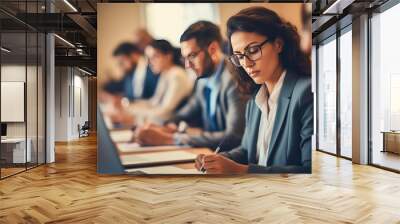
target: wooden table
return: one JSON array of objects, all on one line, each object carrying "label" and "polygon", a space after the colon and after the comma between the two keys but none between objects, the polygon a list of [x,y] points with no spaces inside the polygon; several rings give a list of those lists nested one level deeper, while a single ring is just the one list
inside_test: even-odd
[{"label": "wooden table", "polygon": [[380,133],[383,133],[383,148],[382,152],[390,152],[398,154],[400,154],[400,131],[385,131]]},{"label": "wooden table", "polygon": [[[130,133],[131,132],[133,136],[133,131],[132,131],[128,129],[120,129],[118,130],[110,130],[110,134],[119,152],[119,153],[121,160],[124,156],[129,155],[145,155],[150,153],[174,151],[183,151],[195,154],[212,154],[213,152],[211,149],[207,148],[193,148],[191,147],[176,149],[176,146],[171,146],[171,149],[153,150],[152,150],[148,152],[127,152],[123,150],[120,149],[119,145],[122,143],[127,143],[129,139],[131,139],[129,132]],[[167,166],[171,166],[179,168],[188,170],[195,169],[194,162],[189,162],[191,163],[185,163],[171,164]],[[165,166],[167,165],[162,165]]]},{"label": "wooden table", "polygon": [[14,164],[25,165],[26,162],[31,162],[32,160],[32,142],[31,138],[4,138],[6,139],[1,139],[2,151],[2,158],[0,158],[5,160],[4,164],[5,163],[10,164]]}]

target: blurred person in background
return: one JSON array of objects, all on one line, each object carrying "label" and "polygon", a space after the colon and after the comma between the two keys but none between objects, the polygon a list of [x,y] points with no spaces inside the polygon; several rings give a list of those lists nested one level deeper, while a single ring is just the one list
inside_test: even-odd
[{"label": "blurred person in background", "polygon": [[112,80],[105,84],[103,89],[110,94],[118,95],[122,97],[126,97],[129,101],[133,101],[137,99],[147,99],[153,96],[158,81],[159,75],[153,73],[144,54],[144,47],[148,45],[153,39],[144,29],[139,29],[134,32],[133,42],[124,42],[118,45],[113,52],[113,56],[124,76],[119,80]]},{"label": "blurred person in background", "polygon": [[301,35],[301,40],[300,44],[301,48],[305,54],[306,53],[309,57],[311,57],[312,45],[312,35],[311,26],[312,10],[312,6],[311,2],[306,4],[302,4],[301,11],[302,30]]},{"label": "blurred person in background", "polygon": [[159,76],[153,74],[152,72],[148,73],[146,71],[148,66],[144,66],[144,72],[142,68],[143,68],[140,64],[144,57],[140,48],[135,44],[128,42],[123,42],[117,46],[113,52],[113,56],[123,74],[122,78],[118,80],[111,80],[104,84],[101,90],[101,98],[108,101],[107,111],[105,114],[111,117],[111,120],[118,126],[129,126],[133,125],[133,118],[127,110],[128,103],[138,99],[145,99],[152,96]]},{"label": "blurred person in background", "polygon": [[147,73],[142,77],[139,76],[140,71],[140,62],[144,56],[142,52],[138,46],[132,43],[128,42],[124,42],[117,46],[113,53],[113,56],[117,62],[124,75],[120,80],[112,80],[105,84],[104,89],[108,93],[125,97],[130,101],[134,101],[136,99],[144,99],[148,98],[152,96],[158,79],[158,75],[150,74],[152,75],[146,75]]},{"label": "blurred person in background", "polygon": [[134,90],[133,80],[136,68],[138,61],[141,56],[141,52],[139,48],[135,45],[128,42],[124,42],[117,46],[113,52],[113,56],[124,76],[119,80],[112,80],[105,84],[103,88],[105,92],[115,95],[128,98],[130,100],[134,100],[134,95],[133,88]]},{"label": "blurred person in background", "polygon": [[133,37],[132,39],[133,43],[137,45],[140,50],[141,50],[143,54],[145,50],[148,45],[154,41],[154,39],[150,33],[144,28],[137,28],[133,33]]},{"label": "blurred person in background", "polygon": [[146,122],[160,123],[162,121],[170,119],[177,108],[185,99],[189,97],[192,91],[194,82],[186,73],[181,63],[181,58],[180,49],[174,48],[167,40],[154,40],[145,48],[145,53],[149,60],[151,69],[155,73],[160,75],[160,76],[155,93],[150,99],[136,101],[130,106],[130,110],[134,116],[138,124]]},{"label": "blurred person in background", "polygon": [[[170,120],[165,122],[166,126],[156,126],[152,125],[139,129],[137,133],[137,140],[143,145],[189,145],[193,147],[207,147],[212,149],[216,148],[225,136],[227,144],[220,149],[223,151],[228,148],[232,148],[239,145],[244,131],[244,114],[246,98],[239,93],[232,77],[235,70],[233,66],[223,53],[222,44],[222,38],[219,27],[211,22],[203,21],[199,21],[189,26],[181,36],[180,40],[181,46],[181,52],[185,63],[185,67],[193,70],[196,74],[198,78],[194,93],[186,105],[177,112],[173,116]],[[186,132],[184,128],[177,127],[187,127],[187,125],[179,125],[183,123],[186,124],[198,123],[199,132],[194,133]]]},{"label": "blurred person in background", "polygon": [[154,73],[150,67],[148,59],[144,54],[145,49],[154,39],[148,32],[145,28],[139,28],[134,31],[132,41],[139,49],[142,54],[143,55],[139,58],[135,72],[135,77],[133,81],[135,86],[134,93],[135,99],[147,99],[151,98],[154,94],[157,87],[159,77],[160,77],[158,73]]},{"label": "blurred person in background", "polygon": [[135,45],[131,43],[127,42],[123,42],[117,46],[113,52],[113,56],[117,63],[119,68],[123,75],[121,79],[117,80],[110,80],[104,84],[100,90],[99,98],[102,99],[105,106],[102,107],[105,115],[109,117],[115,126],[133,125],[133,119],[131,115],[125,109],[126,101],[134,100],[134,89],[133,80],[135,71],[138,61],[142,54],[139,48]]}]

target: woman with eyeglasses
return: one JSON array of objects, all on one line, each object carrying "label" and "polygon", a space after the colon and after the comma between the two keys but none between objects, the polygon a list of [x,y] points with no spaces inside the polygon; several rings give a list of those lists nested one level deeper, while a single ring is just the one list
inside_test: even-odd
[{"label": "woman with eyeglasses", "polygon": [[227,21],[227,35],[230,45],[232,54],[229,58],[239,71],[238,82],[239,88],[245,93],[253,95],[246,107],[246,127],[241,146],[230,151],[219,154],[207,155],[199,155],[196,159],[196,168],[211,173],[311,173],[311,139],[313,132],[313,96],[311,90],[311,63],[308,57],[300,49],[300,38],[294,26],[283,21],[274,11],[261,7],[252,7],[242,10]]}]

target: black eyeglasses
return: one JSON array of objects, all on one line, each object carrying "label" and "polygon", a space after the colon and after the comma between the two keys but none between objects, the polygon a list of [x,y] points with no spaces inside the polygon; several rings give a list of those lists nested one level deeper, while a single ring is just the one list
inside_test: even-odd
[{"label": "black eyeglasses", "polygon": [[184,66],[185,64],[185,62],[188,61],[193,64],[194,59],[199,55],[199,53],[203,51],[203,49],[201,49],[197,51],[189,54],[187,57],[181,57],[181,61]]},{"label": "black eyeglasses", "polygon": [[271,40],[267,39],[261,43],[256,45],[248,46],[243,50],[246,51],[242,54],[243,53],[235,53],[229,57],[231,61],[235,66],[240,67],[242,66],[241,63],[244,59],[244,57],[253,62],[261,58],[262,54],[262,46],[269,42]]}]

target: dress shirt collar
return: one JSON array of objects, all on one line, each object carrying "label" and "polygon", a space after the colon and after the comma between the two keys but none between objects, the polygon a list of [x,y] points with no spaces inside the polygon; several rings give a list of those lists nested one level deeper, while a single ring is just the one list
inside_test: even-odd
[{"label": "dress shirt collar", "polygon": [[268,96],[267,88],[266,84],[261,85],[261,86],[257,93],[255,97],[255,102],[262,112],[264,113],[268,112],[268,110],[266,111],[267,102],[270,104],[276,104],[283,84],[284,79],[286,75],[286,71],[285,69],[282,73],[271,94]]}]

